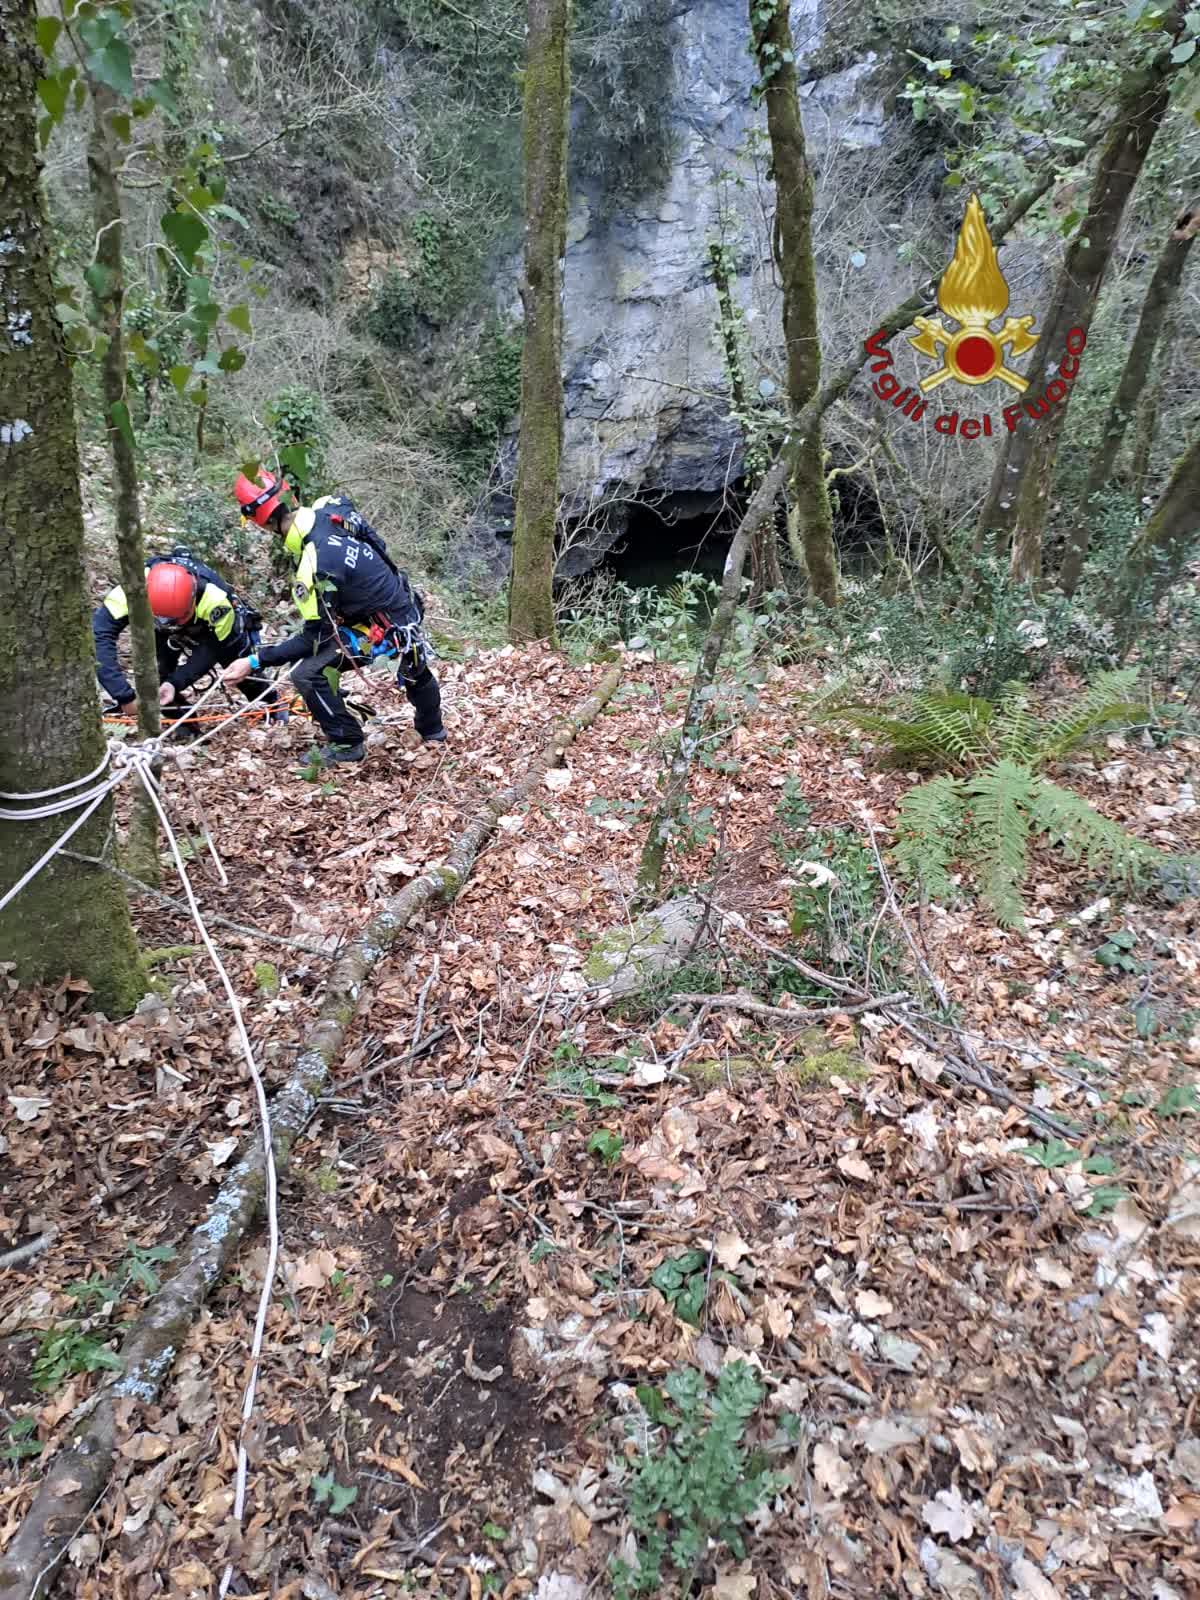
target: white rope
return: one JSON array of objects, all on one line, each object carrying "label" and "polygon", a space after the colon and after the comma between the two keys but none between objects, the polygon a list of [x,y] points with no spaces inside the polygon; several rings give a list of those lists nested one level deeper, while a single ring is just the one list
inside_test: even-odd
[{"label": "white rope", "polygon": [[80,788],[97,778],[104,772],[110,761],[111,752],[107,747],[99,764],[86,776],[72,780],[60,786],[39,791],[32,791],[23,793],[0,791],[0,799],[28,801],[43,800],[66,792],[73,789]]},{"label": "white rope", "polygon": [[[244,1393],[241,1430],[238,1446],[234,1512],[234,1522],[240,1525],[244,1512],[248,1467],[246,1435],[253,1412],[266,1325],[277,1268],[279,1240],[276,1173],[270,1119],[265,1086],[259,1073],[238,997],[202,918],[172,826],[162,803],[148,761],[138,751],[133,763],[155,808],[171,849],[194,921],[219,976],[234,1015],[237,1033],[252,1079],[257,1100],[264,1150],[269,1241],[267,1263],[259,1301],[251,1352],[251,1369]],[[232,1562],[226,1567],[219,1590],[220,1597],[226,1595],[233,1575]]]},{"label": "white rope", "polygon": [[[124,772],[106,783],[102,789],[94,795],[87,807],[24,875],[0,899],[1,912],[20,892],[63,847],[67,842],[90,818],[108,794],[125,777]],[[11,817],[23,817],[25,813],[12,813]],[[0,812],[7,819],[10,814]]]},{"label": "white rope", "polygon": [[[263,1142],[269,1239],[267,1264],[257,1312],[250,1355],[251,1367],[244,1393],[237,1459],[234,1517],[239,1526],[244,1514],[248,1472],[247,1432],[253,1413],[266,1326],[277,1269],[279,1248],[277,1178],[266,1089],[259,1072],[238,998],[202,917],[175,834],[161,800],[152,765],[160,754],[177,755],[176,750],[163,751],[163,740],[187,718],[177,719],[161,738],[130,747],[119,741],[110,741],[102,764],[87,777],[61,787],[25,796],[6,793],[5,798],[34,799],[62,795],[93,780],[114,760],[118,769],[101,784],[76,796],[17,811],[0,810],[4,820],[35,820],[67,810],[86,807],[65,832],[0,900],[0,911],[42,870],[130,772],[136,772],[154,807],[168,841],[194,921],[219,976],[234,1016],[237,1034],[251,1077],[257,1102]],[[205,740],[249,711],[276,686],[270,684],[263,694],[230,714],[204,736]],[[225,1597],[234,1572],[232,1562],[225,1569],[218,1593]],[[220,679],[188,712],[192,715],[220,684]],[[224,873],[210,839],[219,870]]]}]

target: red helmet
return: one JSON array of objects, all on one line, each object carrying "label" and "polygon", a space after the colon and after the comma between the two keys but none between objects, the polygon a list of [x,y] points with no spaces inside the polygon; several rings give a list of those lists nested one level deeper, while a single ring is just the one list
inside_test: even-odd
[{"label": "red helmet", "polygon": [[195,607],[197,585],[194,576],[182,565],[172,562],[160,562],[151,567],[147,575],[147,591],[150,604],[156,623],[167,625],[186,622],[192,617]]},{"label": "red helmet", "polygon": [[280,504],[281,494],[289,492],[289,484],[284,480],[276,480],[262,468],[257,474],[257,485],[243,474],[238,474],[233,491],[240,505],[242,517],[251,520],[264,527]]}]

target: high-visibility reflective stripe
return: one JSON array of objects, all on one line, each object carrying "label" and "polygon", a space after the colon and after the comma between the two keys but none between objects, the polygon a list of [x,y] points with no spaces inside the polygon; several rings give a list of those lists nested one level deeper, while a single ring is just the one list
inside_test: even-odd
[{"label": "high-visibility reflective stripe", "polygon": [[306,623],[318,621],[321,616],[318,593],[317,552],[314,544],[306,543],[301,556],[293,591],[293,596],[301,617]]},{"label": "high-visibility reflective stripe", "polygon": [[195,616],[199,620],[207,623],[219,642],[224,642],[234,633],[236,618],[234,608],[227,593],[215,584],[208,583],[196,605]]},{"label": "high-visibility reflective stripe", "polygon": [[128,605],[123,589],[119,586],[108,592],[103,601],[104,607],[116,621],[124,620],[128,615]]}]

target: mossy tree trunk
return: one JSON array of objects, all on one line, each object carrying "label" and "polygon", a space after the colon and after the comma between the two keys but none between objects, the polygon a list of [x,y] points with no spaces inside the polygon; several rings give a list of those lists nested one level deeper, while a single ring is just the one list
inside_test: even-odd
[{"label": "mossy tree trunk", "polygon": [[[1128,201],[1168,107],[1172,53],[1167,48],[1124,83],[1094,177],[1087,213],[1066,253],[1027,377],[1029,398],[1040,399],[1048,377],[1048,367],[1064,360],[1068,332],[1074,328],[1088,330],[1114,249]],[[981,545],[991,539],[999,553],[1010,549],[1012,573],[1019,581],[1037,584],[1042,574],[1042,539],[1061,435],[1074,385],[1068,382],[1065,396],[1036,421],[1026,418],[1007,437],[995,467],[979,523]],[[1162,25],[1173,33],[1178,26],[1183,4],[1178,0],[1173,13]]]},{"label": "mossy tree trunk", "polygon": [[1200,434],[1196,436],[1176,464],[1171,478],[1149,519],[1128,552],[1112,590],[1112,613],[1126,650],[1139,607],[1155,606],[1179,578],[1184,565],[1200,539]]},{"label": "mossy tree trunk", "polygon": [[518,465],[509,606],[509,637],[514,642],[555,638],[553,583],[559,468],[563,434],[562,335],[562,268],[566,232],[570,0],[528,0],[523,124],[525,232],[525,268],[521,291],[524,313]]},{"label": "mossy tree trunk", "polygon": [[1084,507],[1068,538],[1058,583],[1067,596],[1074,594],[1087,557],[1096,510],[1096,498],[1110,481],[1130,421],[1151,380],[1155,352],[1178,294],[1193,235],[1172,233],[1162,250],[1143,301],[1135,335],[1105,420],[1100,442],[1090,466],[1084,493]]},{"label": "mossy tree trunk", "polygon": [[[800,112],[788,0],[749,0],[752,37],[766,107],[776,194],[776,211],[773,247],[782,285],[782,304],[790,408],[798,416],[818,393],[821,371],[816,280],[812,233],[814,187]],[[832,512],[825,481],[819,419],[797,436],[792,455],[790,532],[793,556],[807,571],[813,595],[829,608],[839,605],[839,582],[832,528]]]},{"label": "mossy tree trunk", "polygon": [[[0,188],[5,200],[0,225],[0,543],[5,567],[0,592],[0,790],[21,794],[71,783],[100,765],[104,749],[85,584],[78,454],[70,371],[55,311],[49,228],[40,189],[35,104],[42,59],[34,38],[35,0],[0,0]],[[76,974],[92,984],[98,1005],[113,1016],[129,1010],[146,990],[124,894],[116,880],[97,881],[86,866],[58,854],[0,915],[0,950],[26,981]],[[34,823],[0,823],[0,892],[12,887],[68,826],[75,812]],[[80,852],[100,856],[112,825],[112,801],[105,801],[71,841]]]},{"label": "mossy tree trunk", "polygon": [[[745,483],[752,494],[763,476],[763,464],[756,451],[749,428],[750,404],[738,331],[738,313],[733,293],[725,247],[713,241],[709,250],[718,302],[720,329],[734,412],[740,420],[745,444]],[[784,588],[778,548],[776,519],[772,515],[752,540],[750,552],[752,578],[751,605],[757,606],[765,592]]]},{"label": "mossy tree trunk", "polygon": [[[116,95],[103,84],[91,83],[93,117],[87,159],[97,241],[93,285],[94,316],[102,347],[101,380],[113,473],[113,495],[120,575],[128,606],[139,732],[148,739],[160,734],[159,686],[153,617],[146,592],[144,552],[123,333],[125,289],[123,249],[123,215],[117,177],[118,160],[112,118],[121,111]],[[159,881],[156,812],[141,787],[135,796],[128,847],[129,861],[134,874],[153,884]]]}]

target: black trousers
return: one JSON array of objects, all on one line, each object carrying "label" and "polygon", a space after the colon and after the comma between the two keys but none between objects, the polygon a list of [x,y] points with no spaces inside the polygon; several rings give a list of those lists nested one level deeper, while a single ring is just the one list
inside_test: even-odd
[{"label": "black trousers", "polygon": [[[251,653],[256,641],[240,633],[221,644],[214,641],[211,646],[201,645],[205,662],[211,668],[224,668],[244,655]],[[156,630],[156,654],[160,681],[165,681],[186,656],[172,647],[168,635]],[[262,704],[274,710],[279,701],[278,695],[264,676],[252,674],[237,685],[246,700],[253,700],[270,689]],[[177,691],[174,702],[161,708],[161,716],[167,720],[175,720],[187,713],[188,705],[183,692]],[[186,659],[195,659],[191,653],[187,653]]]},{"label": "black trousers", "polygon": [[[357,745],[363,742],[363,726],[349,711],[338,687],[338,674],[349,669],[345,649],[335,638],[292,669],[291,680],[315,720],[332,744]],[[414,720],[417,733],[426,738],[442,728],[440,687],[426,662],[417,666],[410,656],[402,656],[397,671],[397,684],[402,686],[415,714]]]}]

